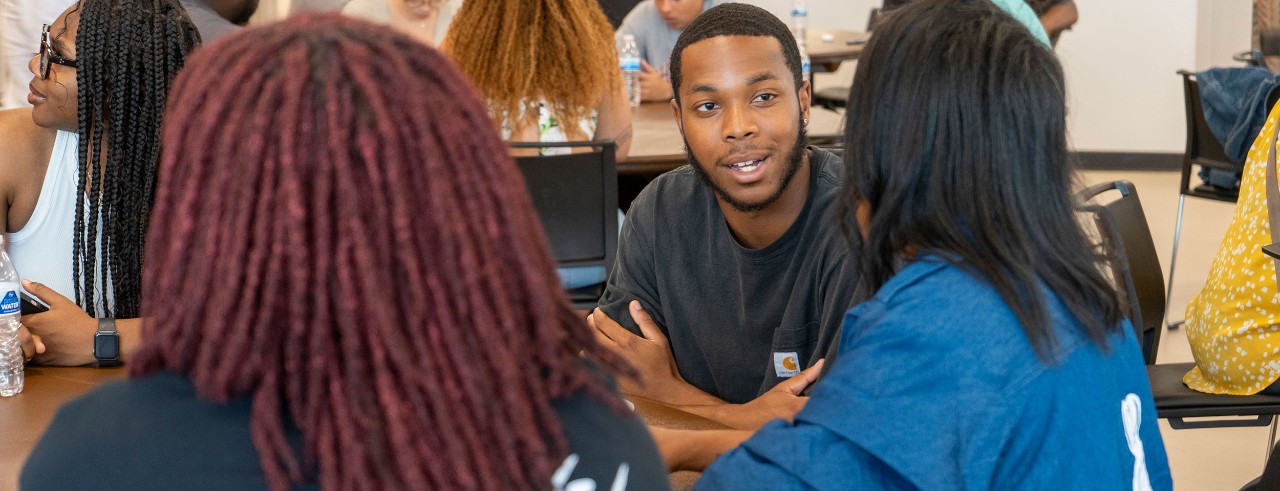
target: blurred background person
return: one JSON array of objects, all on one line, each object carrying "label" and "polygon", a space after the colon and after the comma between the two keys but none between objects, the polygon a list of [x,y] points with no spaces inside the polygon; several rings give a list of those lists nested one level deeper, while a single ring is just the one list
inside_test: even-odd
[{"label": "blurred background person", "polygon": [[[631,141],[631,112],[623,85],[611,28],[595,0],[491,0],[484,2],[465,2],[457,13],[442,48],[479,89],[488,102],[493,119],[499,125],[503,139],[520,142],[554,142],[610,139],[616,141],[616,160],[625,160]],[[553,150],[541,149],[544,154]]]},{"label": "blurred background person", "polygon": [[221,37],[238,30],[247,24],[257,9],[260,0],[180,0],[183,6],[200,33],[203,43],[208,44]]},{"label": "blurred background person", "polygon": [[439,46],[443,39],[462,0],[353,0],[341,9],[344,14],[364,19],[371,22],[389,24],[402,32],[431,46]]},{"label": "blurred background person", "polygon": [[31,107],[27,100],[29,76],[27,65],[31,58],[33,41],[40,38],[42,25],[51,23],[76,0],[0,0],[0,55],[3,59],[3,84],[0,88],[0,109]]}]

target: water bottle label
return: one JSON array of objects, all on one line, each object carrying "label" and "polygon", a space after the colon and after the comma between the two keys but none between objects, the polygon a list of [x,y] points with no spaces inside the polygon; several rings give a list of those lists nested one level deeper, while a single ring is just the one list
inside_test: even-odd
[{"label": "water bottle label", "polygon": [[18,285],[15,283],[0,283],[0,292],[4,292],[0,298],[0,315],[15,313],[20,313],[20,302],[18,292]]},{"label": "water bottle label", "polygon": [[794,7],[791,11],[791,17],[807,17],[807,7]]},{"label": "water bottle label", "polygon": [[641,60],[638,58],[620,58],[620,66],[623,71],[637,71],[637,72],[641,70]]}]

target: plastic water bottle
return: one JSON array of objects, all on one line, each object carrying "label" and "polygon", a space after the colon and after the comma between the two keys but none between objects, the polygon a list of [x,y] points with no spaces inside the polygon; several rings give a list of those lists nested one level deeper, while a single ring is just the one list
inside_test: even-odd
[{"label": "plastic water bottle", "polygon": [[628,99],[632,107],[638,107],[641,101],[641,92],[639,82],[641,70],[641,61],[638,47],[634,35],[626,34],[623,38],[622,47],[619,51],[619,62],[623,75]]},{"label": "plastic water bottle", "polygon": [[808,11],[805,0],[793,0],[791,12],[791,25],[792,31],[801,47],[805,46],[806,40]]},{"label": "plastic water bottle", "polygon": [[804,44],[802,43],[798,43],[798,47],[801,64],[802,81],[810,80],[811,70],[811,61]]},{"label": "plastic water bottle", "polygon": [[3,248],[3,239],[0,239],[0,396],[7,397],[20,393],[24,386],[24,356],[18,338],[18,331],[20,324],[20,314],[19,277],[9,257]]}]

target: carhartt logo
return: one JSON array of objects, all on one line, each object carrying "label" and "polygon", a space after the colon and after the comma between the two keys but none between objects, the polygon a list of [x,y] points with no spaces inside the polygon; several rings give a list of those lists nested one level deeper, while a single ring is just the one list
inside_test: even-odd
[{"label": "carhartt logo", "polygon": [[800,373],[800,366],[797,352],[775,352],[773,358],[774,358],[775,372],[779,378],[790,378]]}]

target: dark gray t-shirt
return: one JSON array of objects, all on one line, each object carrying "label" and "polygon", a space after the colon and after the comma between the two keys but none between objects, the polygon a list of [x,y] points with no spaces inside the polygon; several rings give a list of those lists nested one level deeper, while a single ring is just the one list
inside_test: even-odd
[{"label": "dark gray t-shirt", "polygon": [[618,258],[599,306],[602,311],[635,333],[640,333],[626,306],[636,298],[667,335],[682,377],[693,386],[731,403],[745,403],[822,358],[833,356],[842,317],[855,300],[857,261],[850,253],[851,248],[830,215],[837,198],[842,171],[839,157],[811,146],[810,189],[803,211],[782,237],[765,248],[750,250],[740,245],[730,231],[712,190],[687,166],[668,172],[647,186],[633,203],[620,233]]}]

